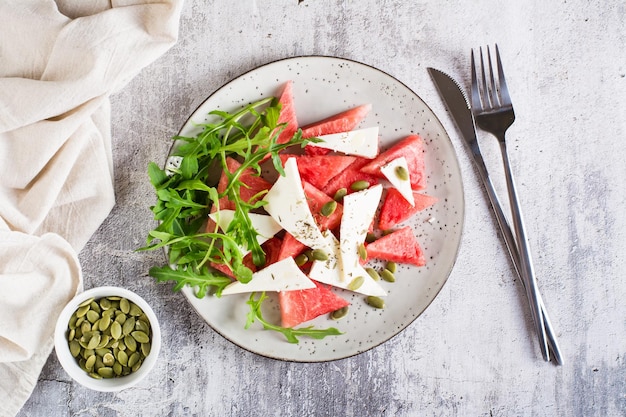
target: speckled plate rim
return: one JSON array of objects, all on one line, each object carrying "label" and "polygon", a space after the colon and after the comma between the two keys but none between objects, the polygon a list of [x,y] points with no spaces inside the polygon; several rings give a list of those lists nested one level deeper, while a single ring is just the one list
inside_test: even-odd
[{"label": "speckled plate rim", "polygon": [[[445,235],[449,238],[440,250],[422,246],[429,262],[425,269],[402,266],[397,275],[397,281],[386,288],[390,293],[386,309],[374,310],[364,304],[363,296],[343,290],[335,290],[358,307],[358,313],[336,322],[322,316],[305,324],[317,327],[337,327],[345,333],[320,340],[301,338],[299,345],[290,344],[278,333],[265,330],[257,323],[249,329],[244,329],[248,295],[229,296],[229,302],[224,302],[225,298],[208,297],[197,299],[192,288],[186,287],[180,290],[198,314],[215,331],[227,340],[247,351],[269,358],[286,361],[311,363],[338,360],[354,356],[381,345],[400,333],[420,316],[430,305],[442,289],[454,266],[460,246],[464,220],[464,191],[458,159],[449,137],[442,124],[427,104],[406,85],[382,70],[354,60],[323,55],[307,55],[276,60],[247,71],[221,86],[205,99],[187,119],[178,135],[196,135],[199,131],[196,123],[207,121],[207,112],[218,108],[232,111],[264,96],[278,94],[285,81],[292,80],[299,124],[304,125],[362,103],[368,94],[344,98],[331,105],[317,106],[319,114],[309,113],[300,121],[300,106],[305,107],[299,94],[306,90],[310,103],[319,104],[320,100],[330,101],[332,88],[338,93],[356,83],[379,98],[362,126],[370,125],[385,115],[385,111],[379,107],[381,101],[400,93],[407,101],[391,111],[402,112],[407,117],[415,117],[417,122],[403,129],[398,126],[381,126],[381,148],[411,133],[418,133],[425,139],[428,185],[424,193],[439,197],[439,202],[409,222],[415,230],[419,240],[433,233],[437,236]],[[409,301],[417,301],[418,307],[410,306],[403,312],[393,314],[394,319],[401,314],[401,319],[390,320],[389,306],[394,291],[401,295],[411,294]],[[402,287],[402,281],[411,283],[411,274],[420,275],[415,280],[431,277],[426,283],[427,289],[413,293],[409,291],[415,284]],[[276,298],[264,310],[265,318],[279,323],[279,312]],[[372,332],[365,332],[372,337],[358,338],[364,320],[375,322]],[[345,73],[355,77],[336,87],[331,77],[340,78]],[[308,66],[324,67],[336,72],[318,73],[308,72]],[[245,93],[227,100],[228,94],[237,94],[236,84],[243,84],[246,89]],[[366,75],[375,78],[382,88],[376,92],[370,79]],[[438,213],[444,203],[448,215],[442,220]],[[264,87],[249,88],[246,83],[261,83]],[[329,86],[316,93],[309,87]],[[305,89],[300,84],[308,80],[312,85]],[[282,70],[291,73],[290,77],[280,77]],[[434,267],[435,273],[423,272]],[[417,110],[418,116],[410,113]]]}]

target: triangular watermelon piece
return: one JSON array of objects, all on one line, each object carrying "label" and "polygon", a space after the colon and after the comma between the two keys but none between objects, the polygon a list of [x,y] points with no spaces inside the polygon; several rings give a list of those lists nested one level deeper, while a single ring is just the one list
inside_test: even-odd
[{"label": "triangular watermelon piece", "polygon": [[303,181],[303,187],[310,210],[317,224],[322,231],[329,229],[331,230],[335,228],[340,224],[343,211],[343,207],[341,204],[337,203],[335,210],[331,215],[325,216],[321,213],[322,207],[327,203],[334,200],[332,198],[322,191],[318,189],[309,183]]},{"label": "triangular watermelon piece", "polygon": [[324,135],[344,132],[352,130],[363,120],[372,108],[371,104],[364,104],[336,114],[317,122],[302,127],[302,138],[308,138],[315,137]]},{"label": "triangular watermelon piece", "polygon": [[343,171],[355,161],[355,157],[351,156],[337,155],[325,155],[317,156],[281,154],[280,157],[283,163],[290,157],[294,157],[297,163],[299,172],[302,180],[307,182],[319,189],[321,189],[328,184],[331,179]]},{"label": "triangular watermelon piece", "polygon": [[385,177],[381,172],[381,167],[395,159],[404,156],[407,162],[411,183],[411,187],[415,190],[420,190],[426,188],[426,180],[424,160],[424,146],[422,138],[418,135],[409,135],[393,146],[382,153],[369,163],[361,168],[362,172],[380,177]]},{"label": "triangular watermelon piece", "polygon": [[372,185],[378,184],[379,181],[377,176],[371,175],[364,172],[360,169],[372,160],[360,157],[354,157],[355,161],[339,174],[329,181],[327,185],[322,188],[323,192],[330,196],[334,196],[337,191],[342,188],[346,188],[349,194],[352,192],[350,185],[357,181],[362,180],[368,181]]},{"label": "triangular watermelon piece", "polygon": [[[266,256],[264,268],[280,260],[279,257],[280,249],[282,245],[282,240],[277,237],[273,237],[266,241],[261,246]],[[230,277],[237,279],[234,275],[232,271],[227,265],[210,262],[210,266]],[[254,264],[252,258],[252,254],[248,253],[243,259],[243,263],[254,272],[259,269]]]},{"label": "triangular watermelon piece", "polygon": [[373,258],[400,263],[404,263],[419,266],[423,266],[426,264],[423,252],[414,235],[411,226],[406,226],[380,238],[366,246],[367,250],[368,258]]},{"label": "triangular watermelon piece", "polygon": [[314,281],[317,287],[303,290],[285,291],[279,292],[279,301],[281,313],[281,325],[284,327],[294,327],[300,324],[313,319],[321,315],[326,314],[344,307],[349,306],[349,302],[331,291],[329,287]]},{"label": "triangular watermelon piece", "polygon": [[296,115],[296,111],[294,103],[293,92],[292,86],[293,82],[290,80],[285,83],[283,90],[279,99],[279,103],[281,104],[281,109],[277,124],[287,123],[287,124],[277,139],[277,143],[281,144],[289,141],[298,129],[298,124]]},{"label": "triangular watermelon piece", "polygon": [[415,206],[411,206],[409,203],[396,188],[390,188],[387,191],[380,213],[378,226],[380,230],[385,230],[390,229],[396,225],[408,219],[416,213],[429,207],[436,203],[439,199],[428,195],[416,192],[412,192],[415,202]]}]

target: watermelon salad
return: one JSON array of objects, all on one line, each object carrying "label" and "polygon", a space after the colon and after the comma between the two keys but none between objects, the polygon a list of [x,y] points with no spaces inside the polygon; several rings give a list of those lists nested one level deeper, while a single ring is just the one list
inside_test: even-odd
[{"label": "watermelon salad", "polygon": [[[393,281],[396,263],[424,267],[426,260],[412,227],[406,223],[415,214],[437,203],[437,198],[424,193],[426,182],[423,139],[417,134],[409,134],[386,149],[380,149],[379,126],[362,126],[373,106],[368,103],[351,108],[306,126],[299,126],[291,81],[287,81],[278,97],[253,103],[238,113],[212,112],[222,122],[204,125],[201,133],[195,138],[175,137],[182,144],[172,156],[174,162],[162,169],[151,163],[148,171],[157,192],[158,203],[151,208],[160,224],[149,235],[144,250],[167,247],[169,265],[151,268],[150,274],[159,281],[175,281],[175,291],[187,285],[196,288],[197,297],[250,293],[248,326],[257,319],[267,329],[282,331],[290,342],[297,342],[296,334],[319,338],[340,333],[336,329],[316,330],[306,323],[324,314],[337,318],[349,311],[350,303],[344,295],[357,292],[374,308],[384,308],[387,281]],[[266,323],[259,307],[267,292],[277,292],[282,323]],[[211,184],[210,167],[221,169],[219,180]]]}]

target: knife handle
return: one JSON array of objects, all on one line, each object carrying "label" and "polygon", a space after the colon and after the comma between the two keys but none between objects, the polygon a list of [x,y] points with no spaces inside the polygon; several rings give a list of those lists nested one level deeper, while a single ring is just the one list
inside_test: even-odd
[{"label": "knife handle", "polygon": [[[521,277],[521,259],[515,238],[505,216],[501,205],[492,183],[489,177],[485,164],[479,151],[474,153],[475,160],[479,175],[486,189],[489,200],[495,215],[496,219],[515,269],[521,283],[525,288],[526,284]],[[545,329],[547,342],[550,349],[553,354],[554,360],[557,365],[562,365],[563,361],[558,342],[541,296],[539,292],[537,292],[538,303],[542,313],[543,323]]]}]

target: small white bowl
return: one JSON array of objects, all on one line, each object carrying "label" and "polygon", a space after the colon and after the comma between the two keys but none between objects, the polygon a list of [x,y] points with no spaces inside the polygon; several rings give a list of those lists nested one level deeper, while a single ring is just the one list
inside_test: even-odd
[{"label": "small white bowl", "polygon": [[[143,298],[128,290],[117,287],[97,287],[83,292],[70,301],[61,312],[56,324],[54,338],[56,354],[64,370],[76,381],[82,385],[93,390],[105,392],[112,392],[119,391],[137,384],[150,372],[157,360],[161,346],[161,332],[157,318],[152,309]],[[111,378],[96,379],[89,376],[84,370],[80,368],[76,360],[71,354],[67,337],[69,321],[72,315],[83,301],[92,298],[97,299],[109,296],[118,296],[126,298],[140,307],[149,319],[151,328],[151,350],[138,370],[126,376]]]}]

